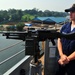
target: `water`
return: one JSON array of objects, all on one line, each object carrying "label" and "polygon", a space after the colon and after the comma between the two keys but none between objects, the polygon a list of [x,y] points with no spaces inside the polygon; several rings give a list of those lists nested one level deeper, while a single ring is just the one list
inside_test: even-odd
[{"label": "water", "polygon": [[[21,50],[26,49],[25,48],[25,42],[21,40],[7,39],[6,38],[4,35],[3,37],[1,33],[0,35],[0,63],[5,60],[12,56],[20,51],[23,51]],[[4,73],[13,66],[18,63],[21,59],[25,57],[25,50],[24,50],[24,51],[13,58],[12,58],[9,60],[1,64],[0,65],[0,73],[3,74]],[[39,45],[43,44],[41,42],[40,41]],[[41,50],[41,45],[40,48]]]},{"label": "water", "polygon": [[[22,50],[25,49],[25,45],[24,47],[25,44],[26,43],[21,40],[18,40],[6,39],[6,37],[1,35],[0,33],[0,62],[1,62],[13,55]],[[9,60],[2,64],[0,64],[0,73],[4,74],[3,73],[5,72],[17,63],[24,57],[25,57],[25,52],[23,52],[13,58]]]}]

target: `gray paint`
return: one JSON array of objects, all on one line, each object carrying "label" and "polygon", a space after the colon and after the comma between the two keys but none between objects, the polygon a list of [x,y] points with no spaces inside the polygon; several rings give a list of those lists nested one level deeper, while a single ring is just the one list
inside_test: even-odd
[{"label": "gray paint", "polygon": [[[44,63],[44,75],[54,75],[57,69],[57,53],[56,44],[54,47],[52,44],[50,41],[50,40],[47,39],[45,43],[45,50]],[[50,57],[50,47],[52,50],[52,47],[54,51],[55,49],[55,55],[52,57]]]}]

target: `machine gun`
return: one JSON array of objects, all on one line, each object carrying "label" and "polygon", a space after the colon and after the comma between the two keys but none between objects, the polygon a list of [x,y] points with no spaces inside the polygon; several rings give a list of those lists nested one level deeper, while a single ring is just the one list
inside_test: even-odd
[{"label": "machine gun", "polygon": [[53,33],[51,32],[56,32],[56,30],[36,30],[38,31],[34,30],[29,30],[31,31],[26,32],[28,31],[22,32],[4,32],[3,35],[6,36],[7,39],[16,39],[25,41],[25,55],[30,55],[34,56],[34,59],[36,63],[40,57],[44,54],[44,50],[40,50],[39,47],[39,42],[41,41],[45,41],[46,39],[50,39],[53,44],[54,45],[55,45],[54,38],[51,36],[50,38],[49,34]]}]

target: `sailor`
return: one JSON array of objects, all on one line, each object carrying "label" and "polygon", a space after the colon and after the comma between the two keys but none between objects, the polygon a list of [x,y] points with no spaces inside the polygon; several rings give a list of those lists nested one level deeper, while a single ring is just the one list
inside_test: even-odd
[{"label": "sailor", "polygon": [[[59,58],[58,62],[59,68],[57,71],[55,75],[66,75],[64,74],[71,75],[75,75],[75,40],[71,40],[64,38],[58,38],[58,46]],[[65,12],[70,12],[70,22],[65,24],[66,25],[63,25],[60,31],[60,33],[67,33],[65,34],[75,32],[75,4],[73,4],[71,8],[65,10]]]}]

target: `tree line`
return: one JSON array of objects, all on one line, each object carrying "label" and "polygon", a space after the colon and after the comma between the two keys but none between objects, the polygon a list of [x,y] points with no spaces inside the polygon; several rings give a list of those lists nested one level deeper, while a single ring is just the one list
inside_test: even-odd
[{"label": "tree line", "polygon": [[53,16],[58,17],[64,17],[68,15],[68,14],[64,12],[60,12],[47,10],[44,11],[36,9],[37,8],[34,8],[30,10],[26,9],[27,10],[16,9],[2,10],[0,10],[0,23],[5,22],[18,22],[22,21],[20,22],[25,21],[23,22],[28,21],[29,21],[36,17],[49,17]]}]

